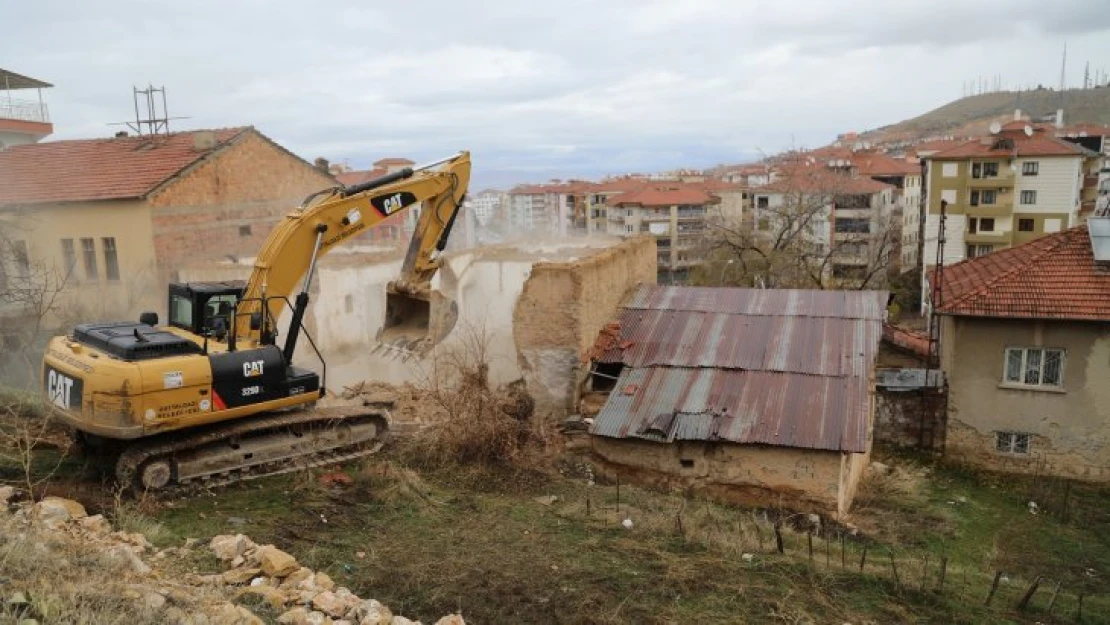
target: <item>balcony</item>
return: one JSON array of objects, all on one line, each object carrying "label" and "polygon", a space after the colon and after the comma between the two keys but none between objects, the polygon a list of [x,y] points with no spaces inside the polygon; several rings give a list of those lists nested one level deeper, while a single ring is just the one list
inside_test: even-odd
[{"label": "balcony", "polygon": [[999,246],[1008,246],[1012,244],[1012,232],[1007,231],[1003,232],[987,232],[965,233],[964,240],[966,244],[981,244]]},{"label": "balcony", "polygon": [[968,188],[1000,188],[1011,187],[1014,185],[1015,177],[1014,172],[1006,165],[1002,165],[997,176],[983,177],[967,177],[967,183]]},{"label": "balcony", "polygon": [[46,104],[38,101],[3,98],[0,101],[0,119],[6,119],[47,124],[50,123],[48,108]]},{"label": "balcony", "polygon": [[704,220],[708,214],[704,208],[699,209],[679,209],[677,212],[677,218],[680,220],[690,220],[695,219]]},{"label": "balcony", "polygon": [[1013,202],[1011,194],[999,196],[994,204],[963,205],[963,212],[971,216],[994,217],[1010,216],[1013,212]]}]

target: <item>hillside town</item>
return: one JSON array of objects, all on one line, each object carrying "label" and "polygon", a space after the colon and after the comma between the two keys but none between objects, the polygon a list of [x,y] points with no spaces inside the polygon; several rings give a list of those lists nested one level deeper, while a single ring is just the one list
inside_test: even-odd
[{"label": "hillside town", "polygon": [[1110,411],[1100,383],[1110,375],[1110,125],[1068,110],[1023,109],[1020,87],[1002,114],[997,106],[962,124],[882,134],[862,128],[741,162],[482,186],[483,152],[463,150],[437,160],[382,144],[373,154],[297,153],[262,121],[196,127],[167,113],[164,88],[134,88],[134,121],[86,135],[64,125],[51,77],[0,67],[0,621],[438,625],[470,622],[1110,622]]}]

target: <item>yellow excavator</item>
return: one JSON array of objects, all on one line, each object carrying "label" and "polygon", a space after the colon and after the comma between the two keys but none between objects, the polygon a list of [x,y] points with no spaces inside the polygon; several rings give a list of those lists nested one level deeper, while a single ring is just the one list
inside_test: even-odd
[{"label": "yellow excavator", "polygon": [[418,167],[404,169],[355,186],[330,188],[313,194],[279,222],[260,251],[248,281],[169,284],[167,324],[160,326],[157,313],[142,313],[138,322],[78,324],[69,335],[54,337],[45,349],[42,381],[46,401],[54,415],[73,429],[82,446],[116,458],[115,475],[123,486],[155,491],[190,484],[216,485],[334,463],[374,453],[387,440],[387,415],[363,408],[318,408],[315,402],[326,394],[326,363],[320,373],[292,364],[302,334],[317,348],[303,325],[318,258],[386,218],[423,206],[398,279],[387,285],[386,317],[378,341],[409,353],[425,351],[449,333],[458,315],[454,303],[431,290],[431,283],[469,185],[470,153],[464,152]]}]

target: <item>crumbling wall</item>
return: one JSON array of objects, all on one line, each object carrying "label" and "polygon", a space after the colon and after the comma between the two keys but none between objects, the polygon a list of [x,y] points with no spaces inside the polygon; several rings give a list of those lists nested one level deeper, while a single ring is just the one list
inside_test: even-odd
[{"label": "crumbling wall", "polygon": [[[839,514],[843,464],[840,452],[718,442],[677,442],[668,444],[639,440],[592,436],[591,444],[603,474],[618,476],[654,488],[701,491],[714,498],[743,504],[774,507],[785,506],[793,509]],[[866,459],[857,459],[855,463],[866,464]]]},{"label": "crumbling wall", "polygon": [[[909,448],[943,449],[945,426],[943,402],[943,391],[936,389],[920,389],[904,391],[890,391],[879,388],[876,393],[876,406],[874,436],[876,441],[891,446]],[[939,406],[936,410],[930,410],[927,404]],[[933,398],[926,397],[925,393],[933,394]]]},{"label": "crumbling wall", "polygon": [[513,312],[512,325],[515,345],[519,355],[519,365],[539,406],[557,410],[572,409],[577,402],[577,392],[586,373],[585,353],[594,342],[600,329],[614,318],[623,299],[640,283],[656,283],[657,262],[654,238],[639,236],[574,261],[536,263]]}]

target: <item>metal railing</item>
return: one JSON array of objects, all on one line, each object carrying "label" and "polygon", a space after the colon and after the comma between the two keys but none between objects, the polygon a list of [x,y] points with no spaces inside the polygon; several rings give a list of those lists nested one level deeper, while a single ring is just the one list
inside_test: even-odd
[{"label": "metal railing", "polygon": [[36,101],[11,99],[4,98],[0,100],[0,118],[34,122],[49,123],[49,115],[47,105]]}]

